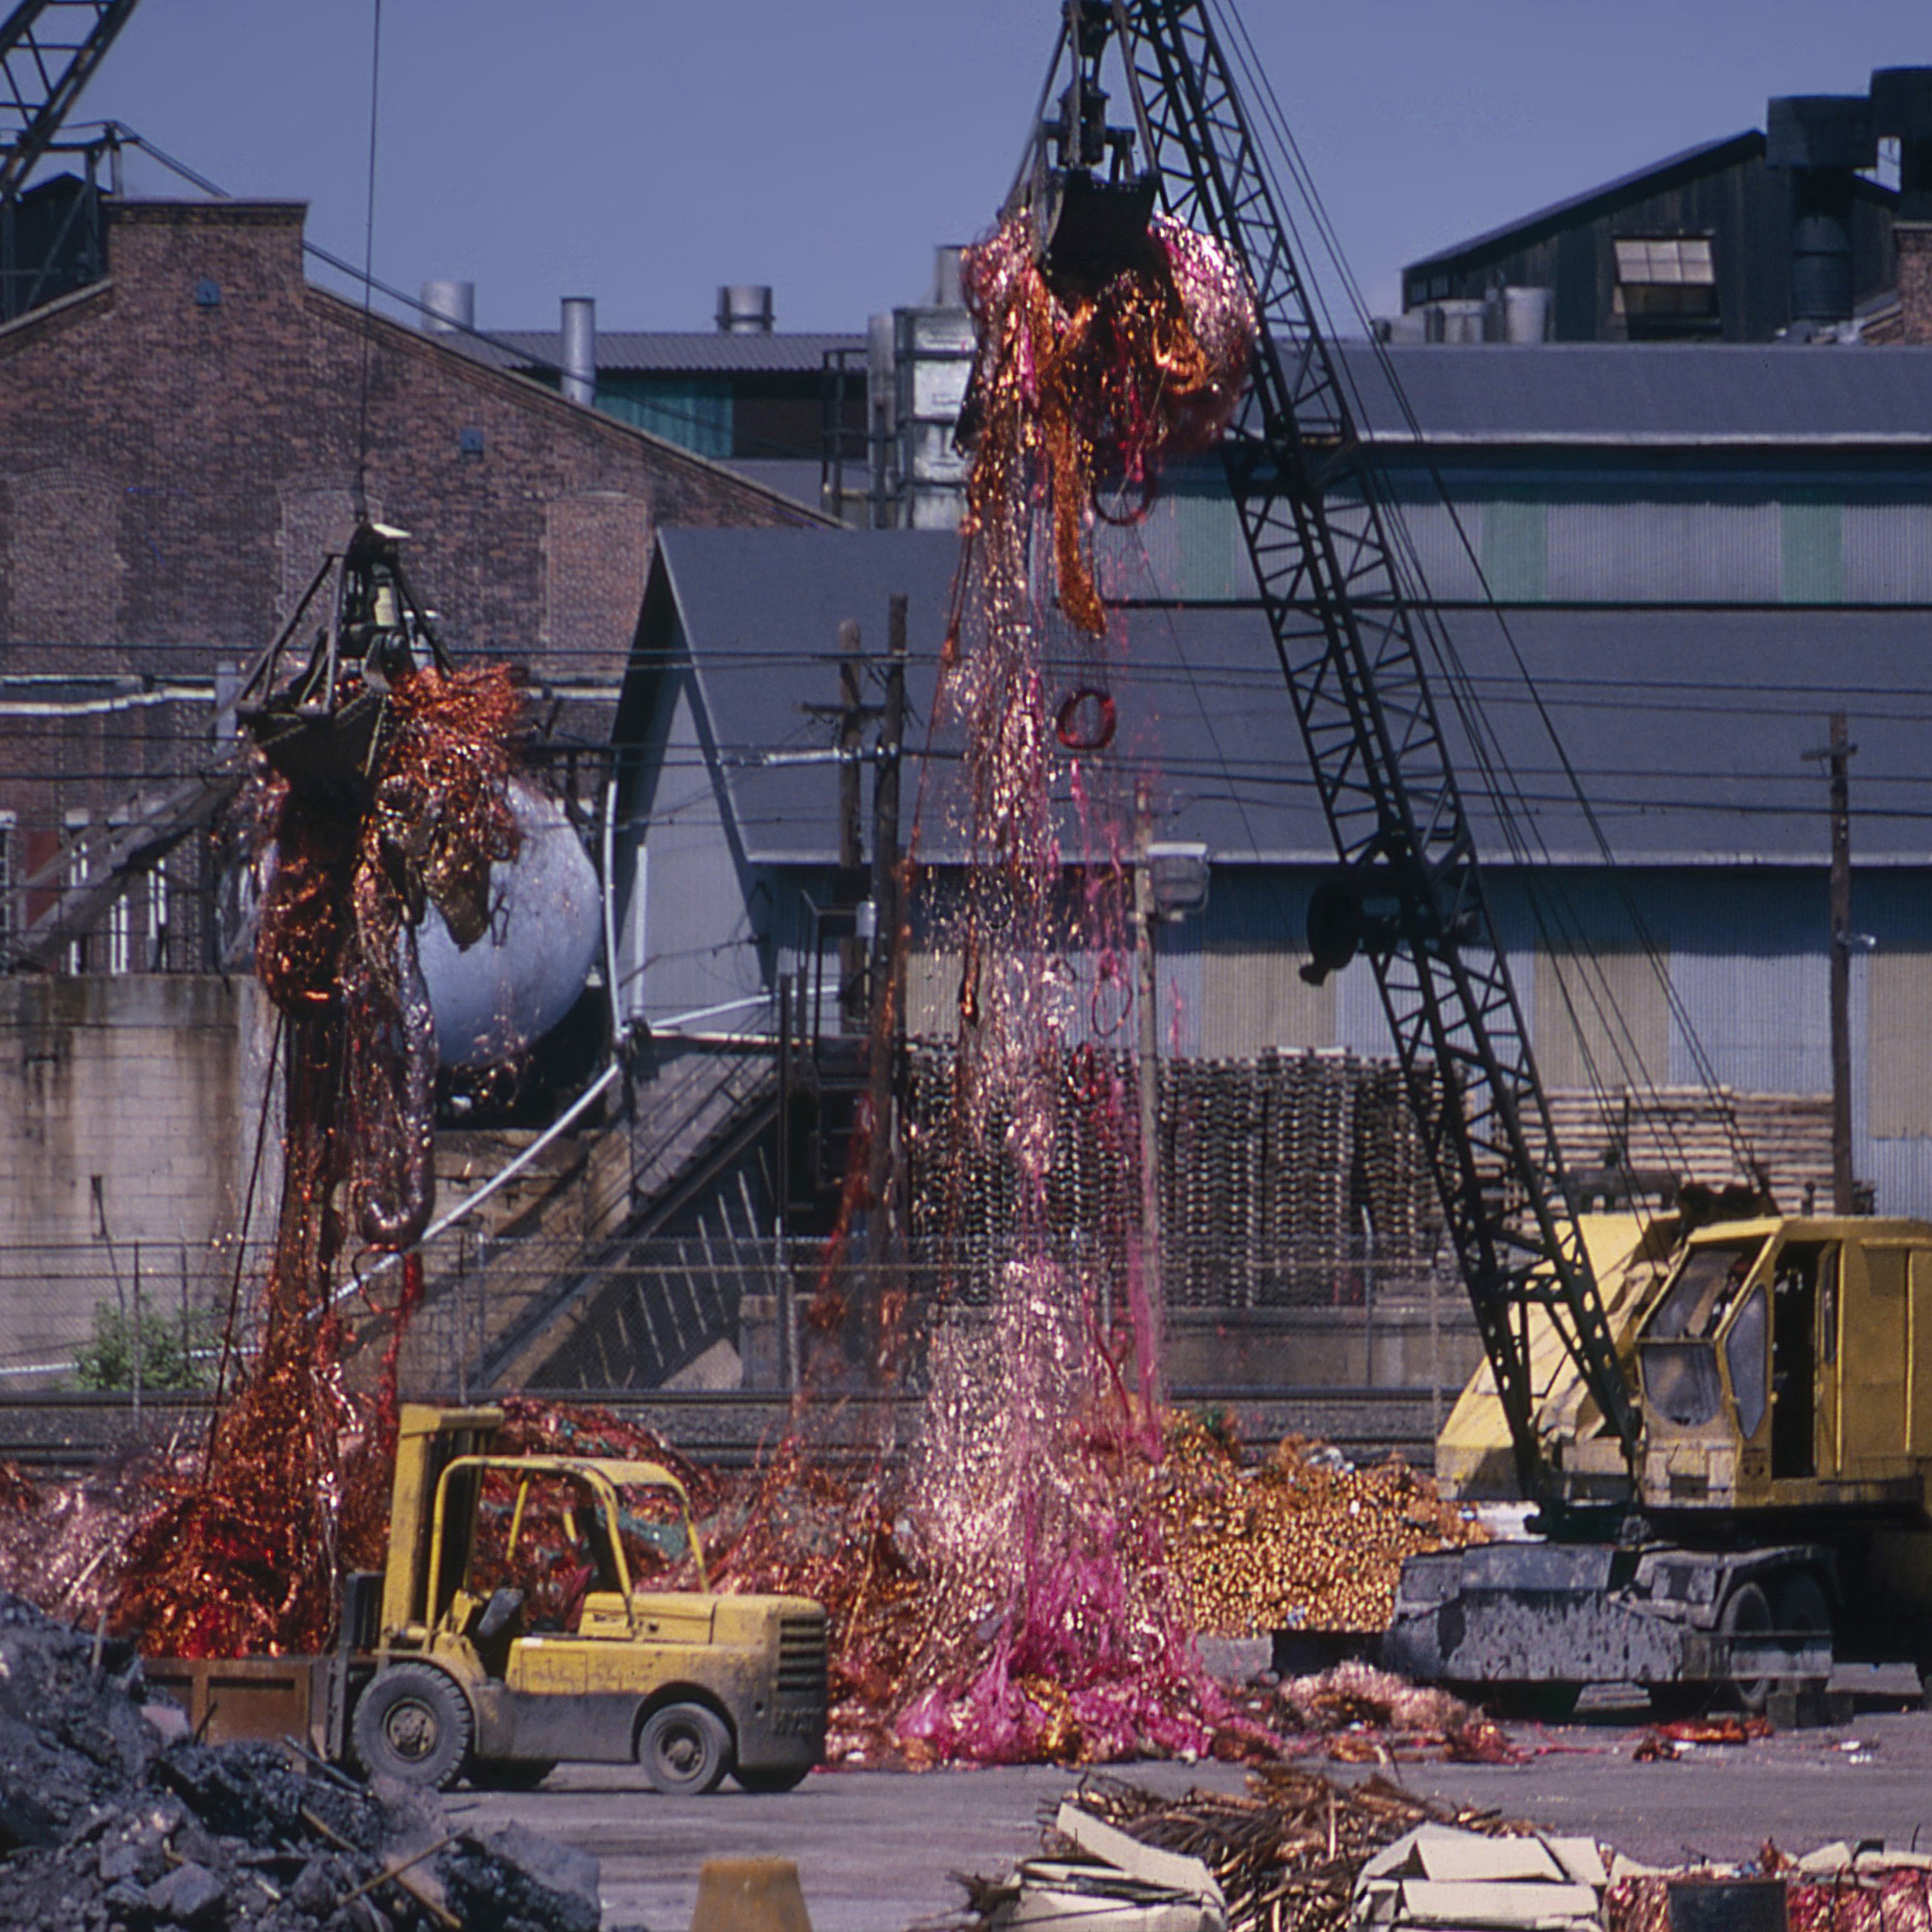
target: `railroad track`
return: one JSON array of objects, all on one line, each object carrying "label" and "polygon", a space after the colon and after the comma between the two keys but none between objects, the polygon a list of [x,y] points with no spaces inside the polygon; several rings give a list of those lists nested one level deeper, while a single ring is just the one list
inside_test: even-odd
[{"label": "railroad track", "polygon": [[[1426,1466],[1432,1452],[1432,1413],[1446,1414],[1454,1393],[1404,1388],[1280,1389],[1181,1388],[1173,1392],[1178,1406],[1226,1416],[1247,1444],[1262,1450],[1291,1433],[1318,1438],[1355,1460],[1376,1460],[1394,1454]],[[196,1442],[206,1427],[210,1405],[206,1394],[146,1394],[138,1409],[125,1394],[34,1394],[0,1401],[0,1459],[38,1473],[78,1473],[104,1466],[139,1448]],[[651,1427],[694,1461],[728,1467],[745,1467],[784,1438],[792,1415],[788,1397],[763,1392],[571,1392],[556,1399],[608,1408],[627,1420]],[[880,1441],[910,1442],[918,1422],[916,1400],[843,1397],[820,1412],[812,1431],[818,1452],[833,1462],[865,1460]],[[425,1399],[452,1400],[448,1391]]]}]

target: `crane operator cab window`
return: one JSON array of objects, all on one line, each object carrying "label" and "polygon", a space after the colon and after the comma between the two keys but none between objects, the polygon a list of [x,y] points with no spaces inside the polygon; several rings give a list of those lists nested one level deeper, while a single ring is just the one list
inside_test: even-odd
[{"label": "crane operator cab window", "polygon": [[[1739,1306],[1763,1243],[1754,1241],[1703,1244],[1690,1250],[1647,1324],[1640,1352],[1645,1398],[1658,1415],[1681,1426],[1698,1426],[1714,1420],[1724,1400],[1715,1337],[1734,1307]],[[1748,1349],[1751,1334],[1762,1334],[1762,1312],[1754,1322],[1744,1308],[1743,1358],[1733,1352],[1729,1363],[1736,1388],[1740,1370],[1747,1393],[1739,1392],[1740,1424],[1748,1436],[1763,1417],[1762,1342],[1754,1387]]]}]

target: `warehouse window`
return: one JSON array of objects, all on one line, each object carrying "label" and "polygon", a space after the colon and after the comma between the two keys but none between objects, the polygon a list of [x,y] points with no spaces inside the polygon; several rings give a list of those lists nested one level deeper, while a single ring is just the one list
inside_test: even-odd
[{"label": "warehouse window", "polygon": [[1617,274],[1612,312],[1623,319],[1631,340],[1655,339],[1716,333],[1720,320],[1712,241],[1706,236],[1618,237],[1612,241]]}]

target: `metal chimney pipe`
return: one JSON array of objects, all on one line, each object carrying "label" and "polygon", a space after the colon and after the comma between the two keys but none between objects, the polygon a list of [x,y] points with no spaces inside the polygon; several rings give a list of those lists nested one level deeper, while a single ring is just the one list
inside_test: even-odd
[{"label": "metal chimney pipe", "polygon": [[772,334],[775,325],[772,287],[768,285],[724,285],[718,289],[716,318],[718,332],[734,334]]},{"label": "metal chimney pipe", "polygon": [[421,286],[422,327],[425,333],[444,334],[475,328],[476,285],[472,280],[438,278],[423,280]]},{"label": "metal chimney pipe", "polygon": [[597,361],[596,308],[594,298],[562,298],[560,354],[562,394],[568,400],[588,406],[594,404],[596,389]]}]

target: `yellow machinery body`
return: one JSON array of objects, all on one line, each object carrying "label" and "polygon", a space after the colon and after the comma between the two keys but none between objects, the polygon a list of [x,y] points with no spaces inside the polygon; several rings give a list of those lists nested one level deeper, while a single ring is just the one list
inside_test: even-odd
[{"label": "yellow machinery body", "polygon": [[[782,1790],[796,1783],[823,1755],[827,1698],[826,1622],[823,1606],[806,1598],[712,1592],[683,1486],[657,1462],[561,1456],[497,1456],[489,1450],[501,1411],[404,1405],[400,1416],[386,1569],[378,1576],[352,1576],[345,1589],[340,1644],[328,1658],[283,1660],[282,1675],[299,1688],[301,1709],[267,1710],[260,1686],[249,1702],[233,1696],[234,1665],[221,1660],[164,1660],[149,1665],[150,1679],[178,1693],[215,1736],[308,1734],[326,1754],[420,1784],[446,1785],[466,1772],[478,1781],[526,1785],[565,1759],[640,1762],[660,1790],[709,1790],[728,1772],[748,1790]],[[529,1546],[531,1496],[541,1487],[573,1499],[564,1519],[569,1550],[584,1560],[569,1620],[536,1617],[525,1591],[494,1580],[557,1558]],[[648,1590],[632,1571],[636,1542],[619,1532],[640,1491],[663,1498],[674,1513],[668,1539],[697,1587]],[[488,1490],[514,1497],[507,1539],[484,1560],[479,1510]],[[222,1721],[224,1694],[236,1721]]]},{"label": "yellow machinery body", "polygon": [[[1670,1218],[1592,1214],[1579,1220],[1642,1432],[1633,1469],[1540,1310],[1528,1309],[1537,1448],[1564,1506],[1621,1505],[1615,1538],[1556,1535],[1414,1558],[1405,1568],[1384,1658],[1416,1675],[1472,1684],[1569,1687],[1594,1682],[1725,1684],[1760,1703],[1774,1686],[1819,1688],[1837,1660],[1912,1662],[1932,1677],[1932,1224],[1874,1217],[1787,1216],[1716,1222],[1686,1232]],[[1516,1456],[1494,1380],[1486,1365],[1472,1378],[1440,1432],[1436,1466],[1444,1497],[1470,1502],[1516,1495]]]}]

